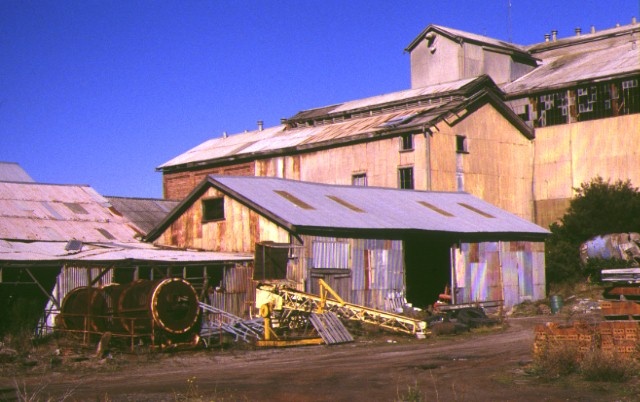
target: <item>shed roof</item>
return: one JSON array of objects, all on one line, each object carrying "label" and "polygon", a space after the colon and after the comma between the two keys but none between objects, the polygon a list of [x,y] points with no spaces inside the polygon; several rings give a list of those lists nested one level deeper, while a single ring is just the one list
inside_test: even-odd
[{"label": "shed roof", "polygon": [[109,196],[104,197],[109,201],[113,208],[125,218],[130,223],[134,225],[141,233],[145,235],[152,229],[174,208],[179,204],[179,200],[172,200],[149,198],[140,198]]},{"label": "shed roof", "polygon": [[[511,97],[529,93],[537,93],[606,79],[630,77],[640,75],[640,48],[636,42],[640,37],[640,25],[626,29],[626,35],[620,34],[621,30],[615,30],[620,35],[612,36],[591,34],[540,45],[536,48],[540,53],[541,65],[527,74],[514,81],[503,86],[503,90]],[[638,39],[633,39],[634,32]],[[605,47],[602,42],[606,38]]]},{"label": "shed roof", "polygon": [[36,263],[40,265],[57,265],[67,263],[72,263],[76,266],[107,266],[127,264],[148,263],[180,266],[251,261],[254,255],[243,253],[223,253],[186,250],[162,249],[147,243],[100,243],[82,244],[80,251],[66,250],[67,242],[46,242],[40,241],[32,242],[0,240],[0,261],[5,266],[32,265]]},{"label": "shed roof", "polygon": [[[417,130],[433,125],[449,114],[476,104],[489,102],[517,127],[527,138],[533,138],[533,132],[507,107],[501,102],[497,102],[498,96],[494,94],[495,85],[487,75],[471,79],[467,79],[454,82],[392,93],[298,113],[289,121],[296,123],[294,128],[286,124],[268,128],[209,140],[159,166],[157,170],[165,171],[209,163],[231,161],[235,163],[244,158],[250,159],[260,156],[299,152],[318,147],[324,147],[388,135],[397,135],[398,131]],[[299,123],[308,119],[316,121],[310,127]]]},{"label": "shed roof", "polygon": [[17,163],[13,162],[0,162],[0,181],[25,182],[34,182],[33,178]]},{"label": "shed roof", "polygon": [[330,236],[347,235],[354,237],[374,236],[378,237],[397,238],[418,232],[446,235],[461,238],[504,238],[541,239],[550,233],[545,229],[505,211],[467,193],[459,192],[432,192],[384,188],[331,185],[264,177],[216,176],[210,175],[156,228],[148,236],[148,240],[154,240],[185,210],[209,188],[213,187],[275,222],[295,234],[325,234]]},{"label": "shed roof", "polygon": [[0,239],[11,240],[42,241],[67,241],[73,239],[89,242],[104,242],[109,241],[136,242],[136,232],[126,224],[123,218],[111,210],[109,202],[88,185],[67,185],[32,183],[0,182]]}]

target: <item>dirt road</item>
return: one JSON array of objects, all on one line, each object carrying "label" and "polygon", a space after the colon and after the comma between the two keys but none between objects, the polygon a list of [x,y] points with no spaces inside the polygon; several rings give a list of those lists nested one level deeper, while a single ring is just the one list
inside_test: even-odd
[{"label": "dirt road", "polygon": [[[543,322],[541,318],[508,319],[507,330],[420,340],[405,337],[380,335],[374,340],[359,339],[353,343],[330,346],[312,346],[282,349],[212,350],[141,357],[124,362],[119,357],[103,362],[101,367],[87,366],[71,370],[52,370],[40,379],[33,374],[21,376],[18,382],[33,387],[39,380],[47,383],[42,395],[59,395],[72,390],[69,400],[152,401],[204,400],[209,401],[382,401],[409,400],[420,391],[425,401],[580,401],[635,400],[624,397],[624,390],[613,395],[603,386],[543,381],[526,373],[526,364],[531,362],[534,323]],[[12,379],[6,376],[0,379],[0,386]]]}]

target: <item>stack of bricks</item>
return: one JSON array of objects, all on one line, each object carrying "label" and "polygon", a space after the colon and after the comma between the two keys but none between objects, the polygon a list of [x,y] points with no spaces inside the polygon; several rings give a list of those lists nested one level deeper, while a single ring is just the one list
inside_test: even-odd
[{"label": "stack of bricks", "polygon": [[575,348],[581,357],[590,351],[599,350],[606,353],[611,353],[617,356],[638,357],[638,331],[640,326],[637,321],[605,321],[597,324],[590,324],[582,322],[576,322],[570,325],[561,325],[554,323],[548,323],[536,326],[535,330],[534,351],[534,356],[539,356],[554,348],[560,347]]}]

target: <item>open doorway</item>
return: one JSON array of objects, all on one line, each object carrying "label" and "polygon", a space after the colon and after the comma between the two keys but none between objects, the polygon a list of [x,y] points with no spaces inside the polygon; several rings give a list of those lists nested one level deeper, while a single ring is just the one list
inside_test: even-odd
[{"label": "open doorway", "polygon": [[452,245],[450,241],[427,236],[413,236],[404,240],[405,265],[406,290],[407,300],[416,307],[425,308],[438,300],[438,295],[444,292],[445,286],[451,286],[451,272],[450,249]]}]

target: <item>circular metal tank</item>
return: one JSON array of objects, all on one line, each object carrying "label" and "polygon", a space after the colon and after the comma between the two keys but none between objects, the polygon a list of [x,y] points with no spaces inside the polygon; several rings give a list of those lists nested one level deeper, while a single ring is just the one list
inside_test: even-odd
[{"label": "circular metal tank", "polygon": [[87,287],[80,287],[73,290],[66,295],[62,302],[60,319],[63,327],[70,330],[86,330],[96,332],[102,332],[108,330],[110,318],[109,320],[108,304],[102,289]]},{"label": "circular metal tank", "polygon": [[116,312],[122,326],[128,333],[138,333],[152,331],[152,325],[171,334],[183,334],[192,329],[198,320],[199,316],[198,296],[195,290],[188,282],[181,278],[171,278],[158,281],[139,280],[123,286],[119,294]]}]

